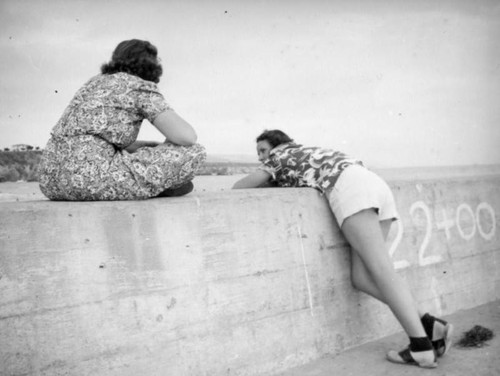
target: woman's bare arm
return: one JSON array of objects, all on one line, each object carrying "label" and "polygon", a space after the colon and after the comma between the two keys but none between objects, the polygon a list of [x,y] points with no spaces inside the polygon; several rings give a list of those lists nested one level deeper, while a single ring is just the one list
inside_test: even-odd
[{"label": "woman's bare arm", "polygon": [[175,112],[170,109],[159,114],[154,121],[153,124],[166,138],[170,142],[179,145],[187,146],[195,144],[197,140],[197,135],[193,127]]},{"label": "woman's bare arm", "polygon": [[232,188],[235,189],[258,188],[261,187],[270,187],[274,185],[270,184],[271,175],[267,172],[262,170],[258,170],[254,172],[239,180],[234,184]]}]

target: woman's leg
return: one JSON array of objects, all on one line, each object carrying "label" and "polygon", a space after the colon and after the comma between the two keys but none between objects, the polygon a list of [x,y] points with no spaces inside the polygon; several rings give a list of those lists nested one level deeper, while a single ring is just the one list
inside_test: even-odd
[{"label": "woman's leg", "polygon": [[419,316],[415,302],[410,291],[396,272],[385,246],[383,231],[380,226],[377,214],[373,208],[356,213],[344,220],[341,229],[356,255],[365,266],[367,275],[371,277],[377,289],[369,290],[375,295],[379,295],[390,308],[410,338],[410,346],[401,352],[391,351],[386,355],[390,361],[398,363],[416,364],[421,367],[432,368],[437,366],[436,358],[431,341],[428,337]]},{"label": "woman's leg", "polygon": [[[360,257],[357,251],[353,250],[351,252],[351,278],[353,286],[357,289],[367,294],[384,303],[386,303],[385,300],[374,281],[373,278]],[[389,220],[387,221],[379,222],[384,240],[386,241],[388,233],[390,229],[391,221]]]},{"label": "woman's leg", "polygon": [[[383,295],[380,291],[371,274],[356,250],[353,250],[351,254],[351,276],[354,287],[382,302],[387,304]],[[379,221],[381,232],[385,244],[392,224],[392,219]],[[418,314],[420,318],[425,314],[417,306]]]},{"label": "woman's leg", "polygon": [[[437,350],[443,347],[442,343],[448,343],[446,333],[442,330],[443,324],[436,325],[437,319],[429,315],[421,316],[410,290],[403,280],[394,269],[393,264],[386,246],[386,241],[390,228],[390,221],[379,222],[379,216],[374,209],[368,209],[355,213],[361,207],[368,208],[379,207],[380,213],[386,218],[397,216],[394,199],[389,187],[382,179],[364,168],[356,166],[351,166],[341,173],[334,189],[330,192],[329,199],[330,206],[337,219],[342,223],[341,229],[351,246],[352,250],[352,277],[353,285],[388,305],[410,338],[410,346],[405,350],[398,352],[392,351],[388,353],[388,360],[400,363],[416,363],[423,367],[433,367],[437,366],[433,347]],[[353,213],[357,214],[345,217],[345,213]]]},{"label": "woman's leg", "polygon": [[341,229],[356,255],[353,260],[356,264],[356,272],[362,274],[362,264],[366,270],[364,274],[365,279],[360,282],[366,287],[370,277],[376,287],[372,289],[366,288],[372,296],[378,297],[389,306],[404,329],[410,337],[426,337],[415,302],[410,291],[398,274],[394,270],[392,262],[386,249],[383,231],[379,223],[378,216],[373,209],[364,210],[349,217],[344,221]]},{"label": "woman's leg", "polygon": [[[444,356],[451,346],[451,338],[453,331],[453,325],[443,320],[430,315],[422,311],[416,302],[415,303],[419,318],[423,325],[428,337],[432,342],[438,356]],[[351,276],[354,287],[360,290],[382,302],[387,304],[383,295],[377,286],[371,274],[355,249],[351,252],[352,262],[352,267]],[[379,222],[384,242],[386,242],[392,222],[392,220],[385,220]],[[403,279],[401,282],[406,283]]]},{"label": "woman's leg", "polygon": [[386,303],[384,298],[375,283],[372,277],[358,254],[359,253],[352,248],[351,255],[351,279],[353,287],[363,292],[384,303]]}]

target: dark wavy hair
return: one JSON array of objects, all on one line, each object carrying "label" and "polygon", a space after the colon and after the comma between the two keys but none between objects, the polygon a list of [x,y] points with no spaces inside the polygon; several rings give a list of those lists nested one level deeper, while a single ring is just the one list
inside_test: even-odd
[{"label": "dark wavy hair", "polygon": [[111,61],[101,66],[101,73],[106,74],[110,74],[122,72],[137,76],[145,80],[158,83],[163,72],[162,67],[157,57],[157,48],[149,42],[136,39],[121,41],[113,52]]},{"label": "dark wavy hair", "polygon": [[264,132],[257,137],[256,142],[265,141],[267,141],[273,148],[282,144],[285,143],[293,142],[293,138],[292,140],[287,134],[280,130],[265,130]]}]

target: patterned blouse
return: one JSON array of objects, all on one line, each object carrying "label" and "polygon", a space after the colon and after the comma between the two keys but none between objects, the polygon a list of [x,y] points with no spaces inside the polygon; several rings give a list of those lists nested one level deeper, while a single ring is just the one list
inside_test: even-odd
[{"label": "patterned blouse", "polygon": [[126,73],[99,74],[90,79],[75,95],[52,131],[51,136],[43,152],[40,168],[40,188],[47,197],[53,200],[125,200],[144,199],[156,196],[167,188],[176,188],[192,180],[197,170],[205,159],[206,153],[202,145],[182,146],[167,143],[154,147],[143,147],[131,154],[124,149],[136,140],[143,120],[147,119],[152,123],[159,114],[165,111],[173,111],[159,91],[156,84]]},{"label": "patterned blouse", "polygon": [[334,186],[340,174],[347,166],[354,164],[364,166],[360,160],[354,159],[341,152],[317,147],[305,147],[301,145],[290,142],[278,146],[272,149],[268,158],[260,168],[269,173],[272,177],[272,181],[281,187],[311,187],[317,189],[323,194]]}]

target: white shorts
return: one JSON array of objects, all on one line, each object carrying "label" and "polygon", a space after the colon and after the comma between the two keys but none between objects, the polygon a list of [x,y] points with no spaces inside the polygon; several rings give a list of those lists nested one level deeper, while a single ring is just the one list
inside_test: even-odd
[{"label": "white shorts", "polygon": [[380,221],[391,219],[396,220],[398,215],[393,194],[387,183],[377,175],[364,167],[357,165],[351,165],[342,171],[335,185],[327,197],[331,208],[335,216],[340,228],[346,218],[366,209],[374,208],[378,214]]}]

